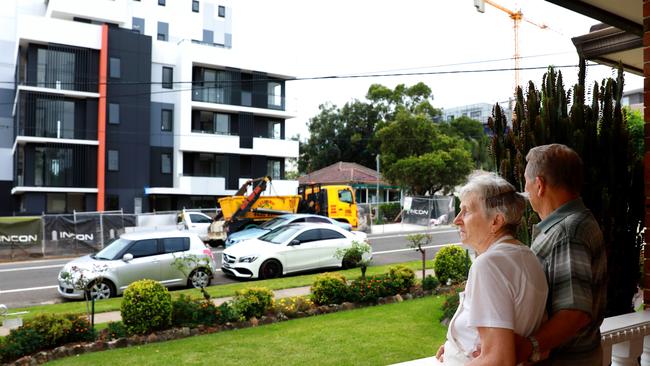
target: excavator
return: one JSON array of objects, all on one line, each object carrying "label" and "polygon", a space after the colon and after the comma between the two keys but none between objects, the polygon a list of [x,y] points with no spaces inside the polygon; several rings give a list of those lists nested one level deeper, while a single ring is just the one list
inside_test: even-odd
[{"label": "excavator", "polygon": [[257,226],[279,215],[294,213],[311,213],[329,217],[340,221],[349,222],[354,229],[358,226],[357,210],[352,187],[345,185],[338,185],[324,186],[319,184],[301,185],[298,189],[298,195],[276,196],[261,196],[273,179],[268,176],[247,180],[233,196],[225,197],[218,200],[222,211],[215,217],[208,230],[209,241],[225,240],[229,234],[248,228]]}]

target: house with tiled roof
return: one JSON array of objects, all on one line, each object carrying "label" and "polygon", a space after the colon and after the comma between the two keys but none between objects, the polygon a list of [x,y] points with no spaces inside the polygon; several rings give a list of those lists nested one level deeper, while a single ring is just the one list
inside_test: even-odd
[{"label": "house with tiled roof", "polygon": [[346,184],[351,186],[356,190],[356,203],[370,203],[377,202],[377,193],[379,193],[379,202],[393,202],[400,201],[402,194],[400,187],[392,185],[382,179],[381,175],[375,170],[366,167],[356,163],[346,162],[338,162],[321,169],[299,177],[299,184],[320,184],[325,185]]}]

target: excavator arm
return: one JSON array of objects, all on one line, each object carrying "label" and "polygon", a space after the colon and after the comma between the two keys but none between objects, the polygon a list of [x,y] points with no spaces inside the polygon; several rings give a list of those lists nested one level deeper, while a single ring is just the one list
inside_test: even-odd
[{"label": "excavator arm", "polygon": [[249,212],[254,204],[259,198],[262,192],[266,190],[268,184],[271,180],[271,176],[267,176],[263,177],[250,180],[243,184],[235,195],[244,195],[247,191],[249,186],[253,185],[252,192],[247,196],[245,198],[239,207],[226,223],[226,230],[229,231],[229,227],[248,212]]}]

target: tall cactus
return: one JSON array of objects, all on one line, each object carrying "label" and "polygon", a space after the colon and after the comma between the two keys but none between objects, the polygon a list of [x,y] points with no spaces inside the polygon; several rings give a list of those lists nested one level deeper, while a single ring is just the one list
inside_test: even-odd
[{"label": "tall cactus", "polygon": [[[608,316],[625,313],[632,310],[632,298],[636,291],[636,285],[639,275],[639,254],[642,243],[640,232],[643,227],[644,204],[642,157],[637,155],[632,146],[621,106],[623,83],[623,73],[620,69],[616,79],[606,79],[600,84],[594,83],[591,93],[591,105],[586,105],[585,88],[585,62],[580,60],[579,81],[568,94],[565,90],[561,72],[557,72],[552,68],[544,75],[540,92],[530,81],[525,98],[521,89],[517,88],[515,113],[511,130],[506,128],[502,112],[497,104],[489,124],[493,131],[492,152],[501,175],[522,190],[525,184],[523,173],[526,155],[532,147],[549,143],[563,143],[573,148],[583,158],[585,179],[582,194],[585,204],[591,209],[603,230],[608,256]],[[529,209],[519,234],[523,242],[530,243],[530,230],[539,218]]]}]

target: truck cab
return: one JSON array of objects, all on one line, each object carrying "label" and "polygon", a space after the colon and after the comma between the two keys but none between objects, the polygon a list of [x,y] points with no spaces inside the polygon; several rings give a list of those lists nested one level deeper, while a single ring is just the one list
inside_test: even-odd
[{"label": "truck cab", "polygon": [[358,226],[357,208],[352,187],[345,185],[332,185],[310,184],[299,186],[298,193],[301,197],[301,204],[299,208],[299,212],[317,214],[329,217],[338,221],[349,223],[355,230]]}]

